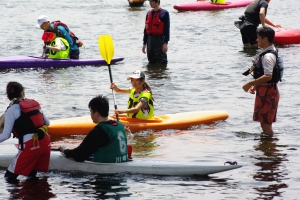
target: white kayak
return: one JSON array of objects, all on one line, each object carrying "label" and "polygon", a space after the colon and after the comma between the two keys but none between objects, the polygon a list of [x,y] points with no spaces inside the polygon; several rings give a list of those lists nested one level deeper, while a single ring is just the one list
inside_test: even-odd
[{"label": "white kayak", "polygon": [[[221,172],[236,169],[242,167],[241,165],[224,165],[224,163],[218,165],[205,163],[191,162],[187,163],[167,161],[158,161],[142,159],[135,159],[132,161],[120,163],[98,163],[89,161],[81,162],[77,162],[71,159],[64,157],[60,152],[52,151],[51,154],[50,165],[49,170],[70,171],[84,173],[110,174],[125,173],[138,174],[161,175],[173,175],[177,176],[196,175],[207,175]],[[8,167],[15,154],[0,154],[0,167]]]}]

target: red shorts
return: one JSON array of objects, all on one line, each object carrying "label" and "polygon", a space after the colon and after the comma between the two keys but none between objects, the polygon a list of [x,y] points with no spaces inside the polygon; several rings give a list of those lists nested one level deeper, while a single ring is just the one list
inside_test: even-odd
[{"label": "red shorts", "polygon": [[279,88],[274,89],[274,86],[268,85],[262,85],[257,87],[256,91],[256,95],[254,109],[253,120],[255,121],[259,121],[260,123],[267,124],[271,125],[274,122],[276,122],[276,117],[277,111],[280,95],[278,89]]},{"label": "red shorts", "polygon": [[51,144],[49,135],[46,135],[43,139],[38,141],[34,143],[32,139],[24,143],[24,149],[23,151],[19,151],[18,153],[13,159],[8,168],[9,171],[16,174],[21,175],[28,176],[32,170],[34,170],[42,172],[47,172],[49,167],[51,148]]}]

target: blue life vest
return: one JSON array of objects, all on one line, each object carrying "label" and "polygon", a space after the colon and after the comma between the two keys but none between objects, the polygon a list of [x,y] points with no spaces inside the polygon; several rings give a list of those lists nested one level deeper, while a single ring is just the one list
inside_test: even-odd
[{"label": "blue life vest", "polygon": [[278,54],[278,50],[276,48],[276,51],[272,50],[269,50],[259,54],[253,63],[253,64],[255,67],[253,71],[253,77],[256,79],[264,75],[264,70],[262,64],[262,56],[263,56],[268,53],[273,53],[276,57],[276,63],[273,69],[272,75],[272,79],[268,82],[266,83],[270,83],[273,84],[276,89],[276,85],[280,80],[280,82],[282,81],[284,65],[283,66],[283,61],[282,57]]}]

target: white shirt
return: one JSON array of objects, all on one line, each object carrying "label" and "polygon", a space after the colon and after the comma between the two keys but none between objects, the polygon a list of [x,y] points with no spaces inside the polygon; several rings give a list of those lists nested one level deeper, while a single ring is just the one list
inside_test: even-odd
[{"label": "white shirt", "polygon": [[[20,117],[21,113],[21,109],[19,105],[20,104],[12,104],[7,110],[5,114],[4,128],[2,133],[0,135],[0,143],[10,138],[13,128],[14,124],[16,119]],[[24,135],[24,139],[23,141],[24,143],[33,138],[32,137],[33,133],[32,134],[28,134]],[[43,113],[44,120],[46,125],[49,126],[50,124],[49,120],[48,120],[44,114]]]},{"label": "white shirt", "polygon": [[[261,57],[262,61],[262,66],[264,70],[264,74],[267,75],[272,75],[274,66],[275,66],[276,62],[276,58],[275,54],[271,53],[268,53]],[[271,46],[270,46],[262,51],[263,52],[270,50],[276,51],[275,47],[273,45]]]},{"label": "white shirt", "polygon": [[65,49],[66,51],[66,46],[65,45],[60,38],[56,38],[55,41],[55,46],[62,48],[60,49],[64,51]]}]

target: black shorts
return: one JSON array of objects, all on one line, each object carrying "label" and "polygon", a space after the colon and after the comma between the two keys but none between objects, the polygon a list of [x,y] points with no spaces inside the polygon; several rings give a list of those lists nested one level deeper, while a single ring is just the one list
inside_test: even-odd
[{"label": "black shorts", "polygon": [[240,30],[242,37],[243,44],[250,43],[250,45],[258,44],[257,43],[257,36],[256,29],[257,31],[257,26],[253,25],[249,25],[245,26]]},{"label": "black shorts", "polygon": [[79,53],[80,55],[79,49],[77,50],[71,50],[70,55],[70,59],[79,59]]}]

